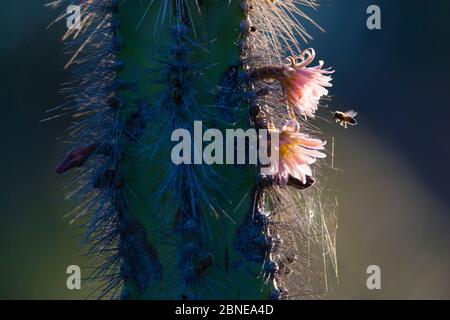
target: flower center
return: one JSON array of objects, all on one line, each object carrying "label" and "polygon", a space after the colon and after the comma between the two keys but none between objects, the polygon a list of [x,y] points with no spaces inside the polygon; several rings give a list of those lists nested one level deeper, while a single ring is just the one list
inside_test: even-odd
[{"label": "flower center", "polygon": [[282,144],[279,149],[279,154],[281,158],[285,158],[288,157],[295,152],[295,151],[292,144],[285,143],[287,144]]}]

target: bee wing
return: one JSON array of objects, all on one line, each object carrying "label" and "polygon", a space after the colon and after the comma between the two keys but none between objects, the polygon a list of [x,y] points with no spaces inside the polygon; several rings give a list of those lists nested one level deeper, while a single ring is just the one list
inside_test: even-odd
[{"label": "bee wing", "polygon": [[349,117],[356,117],[358,114],[359,113],[353,110],[348,110],[350,111],[345,112],[345,115]]}]

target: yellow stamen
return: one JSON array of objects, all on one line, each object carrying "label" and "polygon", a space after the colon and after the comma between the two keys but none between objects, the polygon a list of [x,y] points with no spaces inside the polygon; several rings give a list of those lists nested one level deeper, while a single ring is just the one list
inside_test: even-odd
[{"label": "yellow stamen", "polygon": [[282,144],[279,149],[279,154],[281,158],[285,158],[288,157],[294,153],[295,153],[295,145],[289,144]]}]

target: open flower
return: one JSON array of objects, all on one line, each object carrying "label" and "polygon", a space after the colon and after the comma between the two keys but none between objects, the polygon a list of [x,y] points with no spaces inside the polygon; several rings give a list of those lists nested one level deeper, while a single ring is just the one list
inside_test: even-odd
[{"label": "open flower", "polygon": [[319,60],[319,65],[312,67],[308,67],[313,61],[315,57],[315,53],[314,49],[304,50],[301,56],[295,57],[289,57],[290,64],[283,66],[283,76],[278,78],[282,85],[285,93],[287,102],[289,106],[297,109],[302,115],[313,118],[321,97],[328,94],[327,88],[333,85],[329,82],[333,79],[329,75],[335,71],[327,69],[322,69],[324,62]]},{"label": "open flower", "polygon": [[325,158],[326,154],[317,150],[323,150],[326,143],[318,139],[310,138],[304,134],[300,133],[300,124],[295,120],[292,119],[287,121],[287,122],[279,133],[279,150],[278,172],[274,169],[272,172],[276,181],[280,186],[285,187],[288,183],[290,176],[298,180],[305,185],[307,184],[308,178],[312,176],[311,164],[315,163],[317,158]]}]

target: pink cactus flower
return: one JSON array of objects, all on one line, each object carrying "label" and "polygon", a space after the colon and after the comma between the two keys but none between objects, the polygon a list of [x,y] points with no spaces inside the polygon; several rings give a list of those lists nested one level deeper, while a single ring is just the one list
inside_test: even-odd
[{"label": "pink cactus flower", "polygon": [[55,172],[59,175],[73,168],[83,166],[89,157],[97,148],[97,144],[92,144],[86,147],[76,148],[69,151],[65,158],[60,162],[55,170]]},{"label": "pink cactus flower", "polygon": [[318,139],[309,138],[307,135],[300,133],[300,124],[295,120],[292,119],[287,121],[287,122],[279,133],[279,150],[278,172],[273,169],[273,173],[275,180],[280,186],[285,187],[289,180],[289,175],[305,184],[307,183],[307,178],[312,176],[311,164],[315,163],[317,158],[325,158],[327,155],[317,150],[323,150],[326,143]]},{"label": "pink cactus flower", "polygon": [[315,111],[317,110],[320,98],[328,94],[327,87],[332,87],[330,74],[335,72],[328,69],[322,69],[324,62],[319,60],[319,65],[312,67],[308,67],[313,61],[315,57],[315,53],[314,49],[304,50],[301,56],[295,57],[289,57],[290,64],[283,67],[283,76],[277,78],[282,84],[285,93],[287,102],[289,106],[295,108],[304,116],[314,118]]}]

